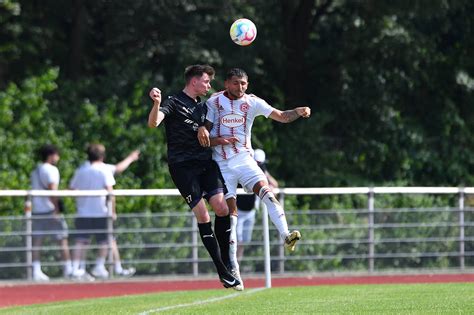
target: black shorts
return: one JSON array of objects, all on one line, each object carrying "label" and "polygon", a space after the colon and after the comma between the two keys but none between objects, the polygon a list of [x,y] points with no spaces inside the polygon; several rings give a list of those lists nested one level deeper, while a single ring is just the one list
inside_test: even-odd
[{"label": "black shorts", "polygon": [[169,165],[169,170],[173,181],[188,205],[192,209],[196,206],[203,196],[208,200],[214,195],[225,192],[224,180],[216,162],[212,160],[192,160]]},{"label": "black shorts", "polygon": [[[75,219],[75,226],[76,230],[81,230],[75,235],[76,240],[90,241],[91,237],[95,235],[96,242],[99,244],[107,243],[108,239],[107,234],[107,222],[108,218],[104,217],[79,217]],[[89,230],[95,230],[90,232]]]},{"label": "black shorts", "polygon": [[40,213],[42,214],[33,213],[32,218],[32,225],[33,237],[37,238],[41,238],[51,236],[58,240],[68,239],[68,227],[63,215],[54,215],[52,211],[47,213]]}]

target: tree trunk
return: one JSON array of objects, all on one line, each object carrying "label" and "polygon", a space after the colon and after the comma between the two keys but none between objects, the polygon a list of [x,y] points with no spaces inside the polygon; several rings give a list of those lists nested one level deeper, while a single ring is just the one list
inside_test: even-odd
[{"label": "tree trunk", "polygon": [[87,10],[83,1],[79,0],[75,0],[74,5],[72,25],[70,40],[70,48],[68,62],[68,67],[67,71],[68,75],[71,79],[76,79],[79,77],[81,70],[81,63],[84,51],[84,39],[87,23]]},{"label": "tree trunk", "polygon": [[290,108],[296,105],[302,105],[305,101],[303,91],[306,85],[308,70],[305,65],[305,52],[308,46],[310,34],[315,24],[319,19],[325,13],[332,3],[332,0],[323,1],[311,0],[282,0],[282,12],[285,29],[284,32],[284,40],[286,49],[285,92],[285,105]]}]

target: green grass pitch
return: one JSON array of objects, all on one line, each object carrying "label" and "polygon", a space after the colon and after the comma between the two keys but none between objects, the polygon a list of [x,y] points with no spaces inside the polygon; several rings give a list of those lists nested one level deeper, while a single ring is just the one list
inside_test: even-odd
[{"label": "green grass pitch", "polygon": [[243,292],[224,290],[186,291],[92,299],[78,300],[74,301],[5,308],[0,309],[0,314],[137,314],[145,315],[150,314],[325,314],[400,314],[474,314],[474,283],[453,283],[451,284],[411,284],[389,285],[348,285],[276,288],[268,289],[249,289]]}]

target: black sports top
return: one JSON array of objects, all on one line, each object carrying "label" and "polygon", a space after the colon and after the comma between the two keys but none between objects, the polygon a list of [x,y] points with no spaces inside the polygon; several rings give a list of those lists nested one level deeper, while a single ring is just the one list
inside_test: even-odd
[{"label": "black sports top", "polygon": [[161,104],[160,111],[164,113],[165,117],[164,121],[167,140],[168,154],[168,165],[191,160],[208,160],[212,158],[212,153],[211,148],[206,148],[201,146],[197,138],[197,133],[198,127],[204,124],[207,108],[205,102],[201,102],[200,97],[196,101],[182,91],[169,97]]}]

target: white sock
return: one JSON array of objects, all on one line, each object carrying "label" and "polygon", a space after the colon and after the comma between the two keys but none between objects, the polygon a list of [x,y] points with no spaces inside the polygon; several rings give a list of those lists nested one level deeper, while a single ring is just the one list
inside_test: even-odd
[{"label": "white sock", "polygon": [[283,240],[289,233],[288,225],[287,223],[285,214],[283,208],[275,197],[273,193],[268,186],[265,186],[260,189],[259,194],[260,198],[267,208],[269,215],[271,220],[278,230],[281,237]]},{"label": "white sock", "polygon": [[73,260],[72,262],[72,266],[73,272],[74,272],[81,269],[80,266],[81,268],[81,262],[78,260]]},{"label": "white sock", "polygon": [[229,256],[231,264],[233,269],[235,269],[239,270],[239,265],[237,259],[237,231],[236,233],[237,227],[237,221],[238,217],[234,215],[230,215],[230,223],[231,231],[229,239]]},{"label": "white sock", "polygon": [[78,268],[79,269],[85,270],[86,268],[86,262],[85,260],[81,260],[79,263]]},{"label": "white sock", "polygon": [[120,261],[119,262],[115,262],[114,266],[115,265],[114,269],[115,267],[115,272],[118,273],[119,273],[123,272],[123,268]]},{"label": "white sock", "polygon": [[99,267],[106,267],[104,266],[105,262],[105,258],[101,257],[100,257],[96,259],[96,266]]},{"label": "white sock", "polygon": [[33,272],[36,273],[41,272],[41,265],[40,261],[34,261],[32,262]]},{"label": "white sock", "polygon": [[64,261],[63,270],[64,268],[64,273],[67,275],[72,273],[73,269],[73,268],[71,260],[66,260],[68,261]]}]

